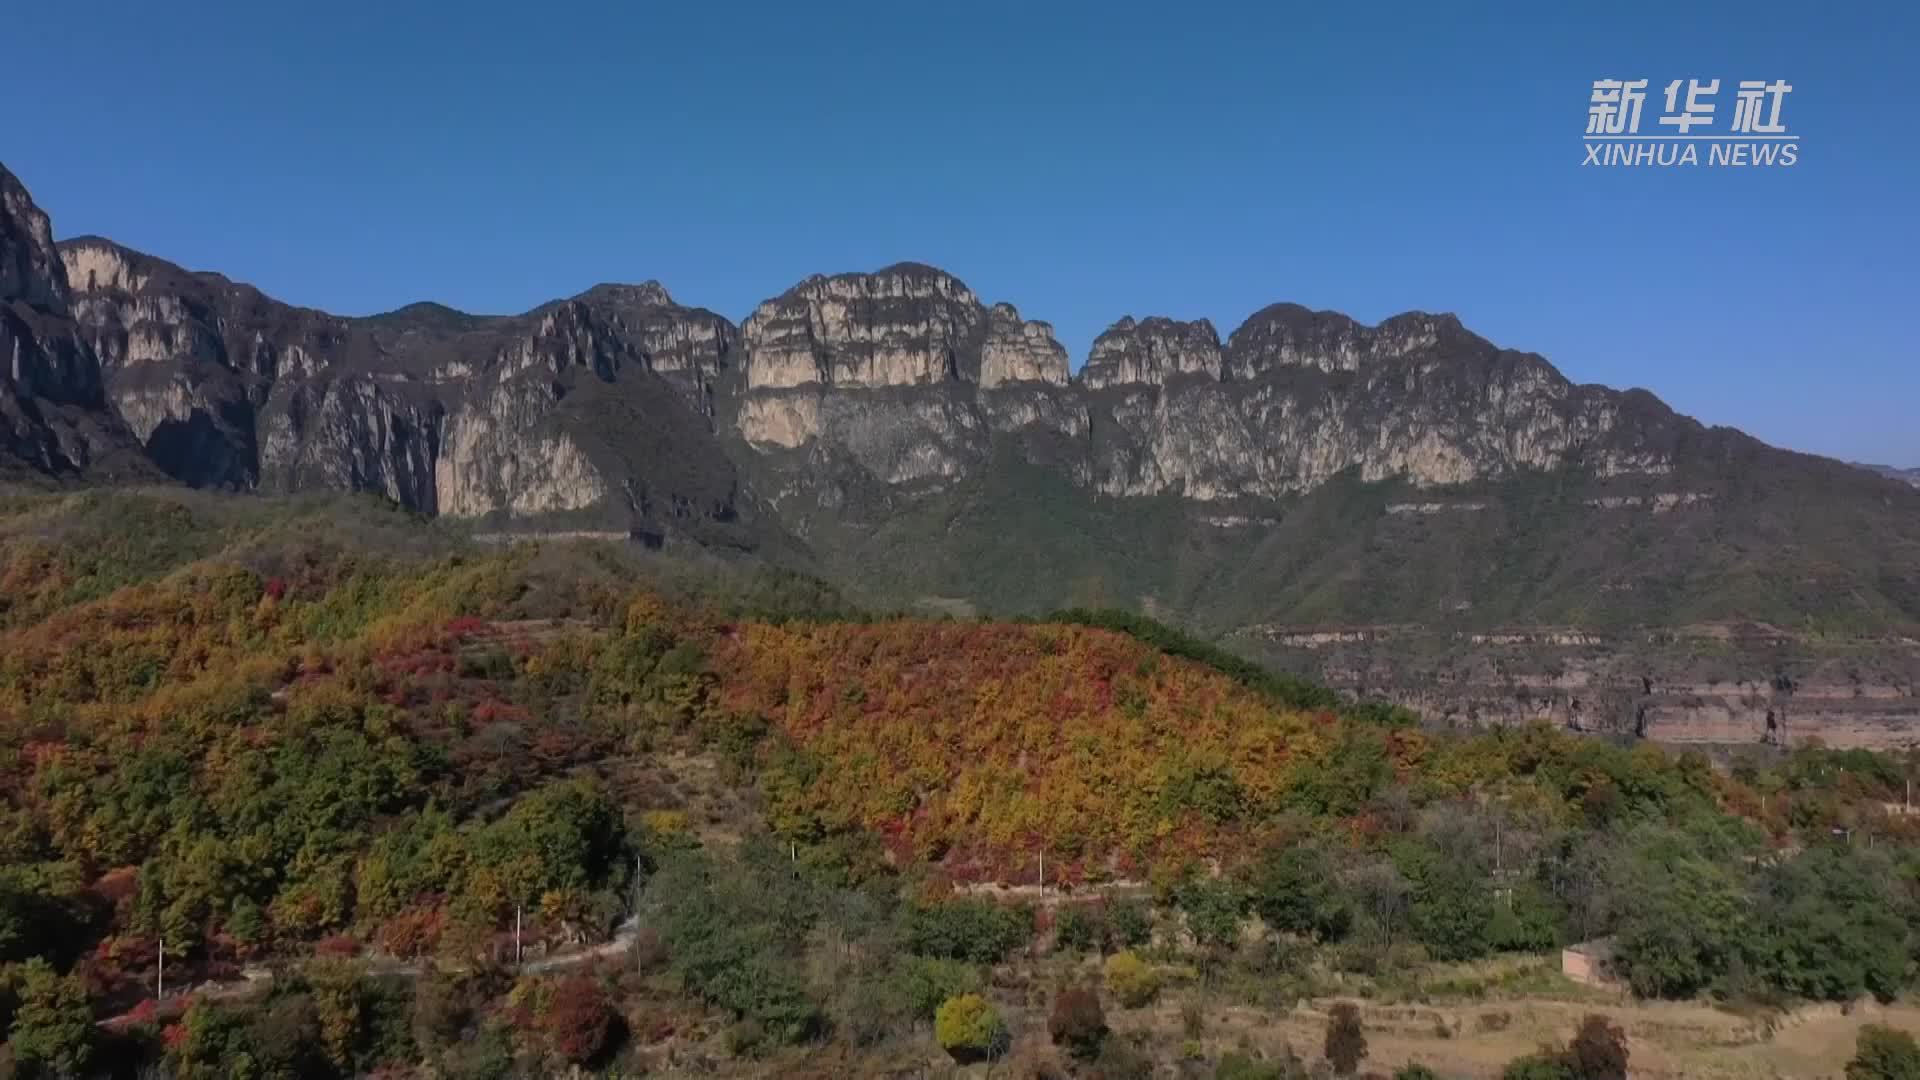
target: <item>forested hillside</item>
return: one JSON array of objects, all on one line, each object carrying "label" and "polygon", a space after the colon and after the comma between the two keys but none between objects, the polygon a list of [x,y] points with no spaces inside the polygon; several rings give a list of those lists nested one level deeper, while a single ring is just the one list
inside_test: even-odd
[{"label": "forested hillside", "polygon": [[1023,623],[873,617],[849,610],[829,588],[743,563],[587,543],[501,548],[374,502],[236,500],[170,492],[12,496],[0,507],[0,1021],[20,1075],[546,1075],[575,1063],[624,1075],[676,1065],[732,1073],[847,1075],[1016,1056],[1021,1069],[1132,1077],[1181,1062],[1190,1075],[1286,1075],[1301,1062],[1270,1041],[1230,1042],[1210,1018],[1332,996],[1428,1001],[1508,992],[1460,965],[1501,964],[1538,990],[1560,945],[1612,935],[1622,983],[1643,998],[1711,997],[1752,1009],[1901,995],[1914,979],[1920,830],[1899,811],[1909,764],[1885,755],[1810,748],[1715,769],[1703,757],[1537,729],[1480,733],[1421,728],[1399,710],[1353,707],[1137,617],[1080,611]]}]

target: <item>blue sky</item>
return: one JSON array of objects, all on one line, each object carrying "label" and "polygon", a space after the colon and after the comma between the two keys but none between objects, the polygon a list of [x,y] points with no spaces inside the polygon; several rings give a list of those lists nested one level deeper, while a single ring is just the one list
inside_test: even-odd
[{"label": "blue sky", "polygon": [[[1911,4],[1564,5],[970,4],[149,4],[30,3],[9,14],[9,107],[0,158],[26,181],[63,236],[97,232],[196,268],[217,269],[290,301],[358,315],[430,298],[482,313],[517,311],[605,280],[661,279],[678,299],[740,317],[805,274],[928,261],[1054,325],[1079,364],[1094,335],[1122,314],[1213,318],[1223,336],[1260,305],[1286,299],[1374,320],[1405,309],[1450,310],[1497,343],[1542,352],[1576,380],[1651,388],[1680,409],[1797,449],[1920,466],[1920,366],[1914,324],[1920,151],[1920,16]],[[1720,123],[1726,123],[1734,80],[1783,78],[1794,85],[1782,118],[1803,141],[1793,169],[1582,169],[1581,135],[1593,79],[1650,78],[1645,131],[1667,79],[1721,78]]]}]

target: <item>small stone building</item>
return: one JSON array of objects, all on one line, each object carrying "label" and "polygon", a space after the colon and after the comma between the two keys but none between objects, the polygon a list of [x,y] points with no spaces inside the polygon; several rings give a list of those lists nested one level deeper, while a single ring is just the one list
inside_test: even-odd
[{"label": "small stone building", "polygon": [[1614,952],[1614,939],[1609,937],[1580,943],[1564,948],[1561,957],[1562,974],[1570,980],[1587,985],[1600,986],[1616,983],[1612,970],[1612,960]]}]

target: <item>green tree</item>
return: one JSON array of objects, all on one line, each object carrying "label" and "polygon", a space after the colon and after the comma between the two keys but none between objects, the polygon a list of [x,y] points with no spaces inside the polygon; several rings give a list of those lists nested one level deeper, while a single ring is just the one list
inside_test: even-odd
[{"label": "green tree", "polygon": [[1746,928],[1746,899],[1730,872],[1691,854],[1638,853],[1625,885],[1635,901],[1627,906],[1619,927],[1615,966],[1641,996],[1675,998],[1692,996],[1712,984],[1725,970]]},{"label": "green tree", "polygon": [[1548,892],[1532,881],[1524,881],[1514,887],[1504,904],[1497,905],[1489,929],[1490,944],[1497,950],[1520,952],[1542,952],[1554,948],[1563,938],[1564,910]]},{"label": "green tree", "polygon": [[807,936],[817,917],[819,897],[807,879],[794,877],[784,853],[775,852],[762,841],[745,844],[736,858],[714,858],[700,852],[670,853],[647,884],[642,916],[658,933],[671,969],[690,992],[707,1002],[753,1020],[781,1041],[799,1041],[817,1032],[824,1017],[818,1004],[808,995],[802,961]]},{"label": "green tree", "polygon": [[1414,841],[1396,845],[1393,854],[1395,864],[1408,883],[1408,923],[1415,938],[1436,958],[1447,962],[1471,959],[1487,954],[1492,944],[1494,909],[1489,882],[1477,866],[1446,858],[1432,848]]},{"label": "green tree", "polygon": [[1333,941],[1345,936],[1351,924],[1353,910],[1340,890],[1333,863],[1319,847],[1296,846],[1267,852],[1247,876],[1246,885],[1250,907],[1272,930],[1309,936],[1320,941]]},{"label": "green tree", "polygon": [[[230,1077],[258,1076],[265,1069],[258,1051],[252,1023],[237,1009],[198,999],[190,1004],[179,1022],[179,1036],[167,1052],[167,1062],[175,1076],[187,1080],[226,1080]],[[323,1058],[315,1071],[307,1075],[324,1075],[330,1068]],[[302,997],[309,1008],[311,1001]],[[317,1024],[313,1034],[317,1039]]]},{"label": "green tree", "polygon": [[1186,919],[1187,929],[1201,948],[1211,954],[1228,951],[1238,944],[1244,898],[1237,888],[1229,881],[1204,878],[1195,878],[1183,884],[1176,892],[1175,900]]},{"label": "green tree", "polygon": [[953,899],[915,910],[911,915],[906,944],[911,951],[924,956],[966,960],[978,963],[997,963],[1030,940],[1033,933],[1033,912],[1027,908],[971,899]]},{"label": "green tree", "polygon": [[1845,1066],[1846,1080],[1920,1080],[1920,1047],[1912,1034],[1879,1025],[1864,1025],[1858,1033],[1855,1056]]},{"label": "green tree", "polygon": [[548,891],[585,891],[606,884],[617,886],[625,880],[624,825],[618,806],[601,785],[585,779],[552,782],[520,798],[502,818],[478,830],[471,843],[474,862],[497,871],[506,883],[513,902],[532,904]]},{"label": "green tree", "polygon": [[1151,912],[1146,904],[1139,900],[1114,900],[1108,905],[1107,920],[1111,933],[1111,947],[1116,949],[1137,948],[1148,944],[1152,941],[1153,925]]},{"label": "green tree", "polygon": [[1765,983],[1788,994],[1812,999],[1846,1001],[1870,992],[1881,1001],[1892,1001],[1905,985],[1909,934],[1905,921],[1896,913],[1898,899],[1886,882],[1884,865],[1845,849],[1815,849],[1771,868],[1765,876],[1751,931],[1739,940],[1751,972]]},{"label": "green tree", "polygon": [[897,961],[887,980],[890,995],[903,1002],[912,1016],[922,1022],[931,1020],[939,1005],[949,998],[979,991],[983,984],[979,967],[965,962],[932,957],[904,956]]},{"label": "green tree", "polygon": [[17,1003],[7,1040],[17,1064],[50,1076],[81,1076],[94,1055],[95,1029],[85,987],[77,977],[60,975],[45,961],[35,957],[17,968]]},{"label": "green tree", "polygon": [[1064,951],[1077,953],[1104,946],[1107,934],[1107,927],[1104,920],[1099,917],[1093,905],[1085,904],[1073,904],[1060,909],[1055,923],[1056,946]]}]

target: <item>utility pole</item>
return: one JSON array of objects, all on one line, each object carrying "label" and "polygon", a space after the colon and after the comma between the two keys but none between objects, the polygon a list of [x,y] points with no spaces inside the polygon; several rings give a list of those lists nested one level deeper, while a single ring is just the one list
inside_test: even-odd
[{"label": "utility pole", "polygon": [[1044,847],[1039,851],[1039,892],[1044,897],[1045,889],[1044,862]]},{"label": "utility pole", "polygon": [[164,937],[160,937],[158,941],[157,959],[158,965],[156,976],[156,1003],[164,997]]},{"label": "utility pole", "polygon": [[520,965],[522,957],[522,948],[521,944],[522,932],[522,908],[521,904],[516,904],[516,914],[514,938],[514,948],[515,964]]}]

